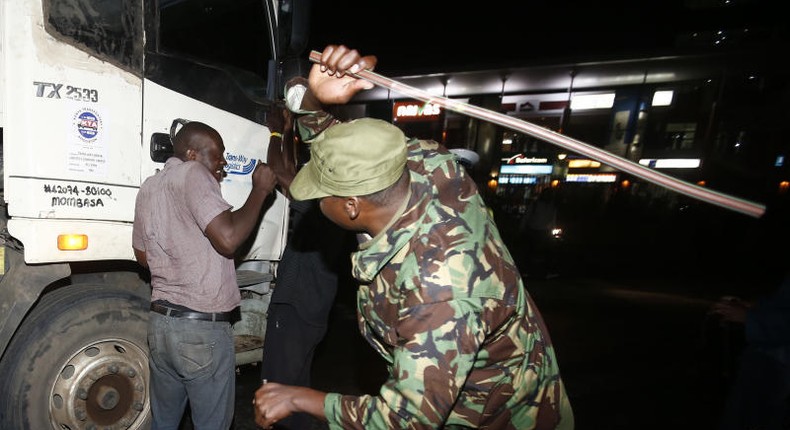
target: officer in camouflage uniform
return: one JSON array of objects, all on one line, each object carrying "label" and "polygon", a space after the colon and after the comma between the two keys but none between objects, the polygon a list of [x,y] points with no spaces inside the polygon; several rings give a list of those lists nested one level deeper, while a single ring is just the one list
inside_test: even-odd
[{"label": "officer in camouflage uniform", "polygon": [[342,46],[329,46],[323,51],[322,66],[313,66],[308,89],[296,81],[287,90],[290,104],[306,115],[298,120],[304,140],[311,142],[311,161],[299,172],[290,187],[294,199],[319,199],[322,212],[339,226],[369,235],[352,256],[353,276],[361,283],[358,292],[359,327],[363,335],[388,363],[389,377],[377,395],[350,396],[270,383],[256,391],[256,423],[265,427],[294,412],[307,412],[327,420],[332,429],[478,428],[501,429],[573,429],[574,419],[548,332],[473,182],[448,151],[434,141],[407,140],[400,130],[386,121],[364,118],[341,124],[328,113],[316,109],[315,104],[345,101],[369,85],[343,73],[374,67],[375,57],[364,57]]}]

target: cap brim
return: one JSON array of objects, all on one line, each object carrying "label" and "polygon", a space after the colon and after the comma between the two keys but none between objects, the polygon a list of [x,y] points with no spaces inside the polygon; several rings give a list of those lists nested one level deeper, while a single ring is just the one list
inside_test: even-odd
[{"label": "cap brim", "polygon": [[307,200],[327,197],[332,195],[318,188],[319,180],[316,176],[316,172],[309,161],[300,170],[296,175],[291,183],[289,190],[292,197],[296,200]]}]

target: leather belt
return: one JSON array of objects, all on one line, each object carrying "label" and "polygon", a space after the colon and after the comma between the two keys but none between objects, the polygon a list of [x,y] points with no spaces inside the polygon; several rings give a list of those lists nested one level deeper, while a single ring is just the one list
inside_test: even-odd
[{"label": "leather belt", "polygon": [[233,312],[208,313],[193,311],[186,311],[169,307],[155,303],[151,303],[150,310],[157,313],[170,317],[200,320],[219,322],[231,322],[233,319]]}]

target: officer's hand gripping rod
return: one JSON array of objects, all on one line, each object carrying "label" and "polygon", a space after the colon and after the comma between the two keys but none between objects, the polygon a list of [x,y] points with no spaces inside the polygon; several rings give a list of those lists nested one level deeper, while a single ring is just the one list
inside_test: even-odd
[{"label": "officer's hand gripping rod", "polygon": [[[580,154],[645,180],[694,198],[757,218],[761,217],[765,211],[765,206],[760,204],[688,183],[613,154],[602,149],[517,118],[512,117],[487,109],[439,96],[432,95],[424,91],[388,78],[368,70],[362,70],[352,75],[377,85],[413,98],[449,109],[462,114],[486,121],[520,132],[556,145],[569,151]],[[314,50],[310,52],[310,61],[320,63],[321,53]]]}]

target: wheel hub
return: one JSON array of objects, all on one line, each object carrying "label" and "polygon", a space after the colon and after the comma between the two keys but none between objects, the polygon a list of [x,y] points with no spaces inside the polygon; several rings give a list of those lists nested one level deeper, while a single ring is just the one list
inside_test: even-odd
[{"label": "wheel hub", "polygon": [[146,353],[135,345],[125,340],[108,340],[95,343],[85,348],[75,355],[62,367],[54,384],[50,401],[50,414],[54,428],[83,429],[106,429],[110,430],[138,428],[146,415],[142,413],[148,409],[147,389],[149,377]]}]

